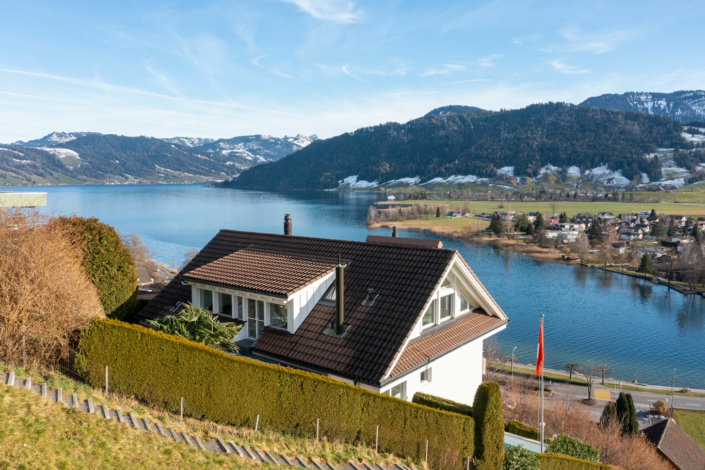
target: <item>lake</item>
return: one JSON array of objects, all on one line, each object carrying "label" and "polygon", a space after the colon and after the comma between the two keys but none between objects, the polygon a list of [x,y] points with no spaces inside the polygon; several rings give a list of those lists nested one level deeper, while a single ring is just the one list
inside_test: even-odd
[{"label": "lake", "polygon": [[[540,261],[485,245],[467,244],[456,240],[441,238],[445,247],[458,250],[511,319],[509,327],[497,337],[506,355],[515,347],[519,362],[530,363],[535,360],[540,315],[545,313],[545,358],[547,367],[560,369],[564,363],[591,360],[609,365],[615,378],[631,381],[638,372],[643,383],[667,384],[675,367],[677,386],[705,388],[705,299],[668,292],[666,288],[627,277],[598,270]],[[262,232],[282,233],[284,214],[292,214],[294,235],[301,235],[363,241],[369,233],[387,235],[387,229],[368,229],[364,225],[367,209],[379,196],[371,193],[304,192],[275,193],[180,185],[156,185],[152,186],[68,186],[35,188],[48,193],[47,212],[97,217],[124,233],[136,232],[155,251],[157,261],[178,266],[189,248],[201,249],[221,228]],[[400,237],[440,238],[430,233],[400,231]]]}]

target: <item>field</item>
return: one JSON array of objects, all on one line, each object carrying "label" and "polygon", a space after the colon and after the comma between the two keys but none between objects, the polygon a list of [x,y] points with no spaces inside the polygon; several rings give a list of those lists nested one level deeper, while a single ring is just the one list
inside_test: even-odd
[{"label": "field", "polygon": [[252,469],[274,468],[274,466],[264,466],[248,459],[238,458],[232,455],[210,453],[145,432],[136,431],[114,421],[108,421],[65,406],[60,406],[29,391],[0,386],[0,468],[57,468],[61,469],[88,468],[121,469],[144,468],[191,468],[196,467]]},{"label": "field", "polygon": [[433,217],[425,217],[403,221],[386,222],[373,224],[369,227],[388,227],[395,226],[399,229],[409,229],[428,230],[442,236],[456,236],[463,232],[465,228],[469,225],[475,230],[484,230],[489,225],[489,221],[476,218],[470,218],[466,217],[460,218],[449,218],[443,217],[439,218]]},{"label": "field", "polygon": [[704,449],[705,449],[705,411],[683,410],[675,409],[674,415],[676,421],[680,427]]},{"label": "field", "polygon": [[[612,212],[615,216],[621,213],[631,213],[655,209],[657,213],[691,216],[705,216],[705,203],[698,204],[694,203],[628,203],[606,202],[556,202],[556,213],[566,212],[568,216],[572,217],[582,212],[589,212],[595,214],[599,212]],[[489,213],[500,210],[500,204],[504,206],[503,210],[552,213],[551,202],[466,201],[447,201],[421,200],[419,201],[385,201],[377,203],[380,208],[396,204],[427,204],[431,205],[446,204],[456,210],[466,206],[476,213],[485,212]]]}]

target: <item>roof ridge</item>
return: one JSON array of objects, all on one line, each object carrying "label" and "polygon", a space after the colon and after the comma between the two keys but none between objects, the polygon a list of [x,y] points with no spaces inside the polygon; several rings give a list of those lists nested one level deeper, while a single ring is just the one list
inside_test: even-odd
[{"label": "roof ridge", "polygon": [[231,232],[243,234],[253,234],[261,236],[263,235],[289,239],[293,238],[313,240],[323,240],[331,242],[347,243],[368,246],[390,247],[402,249],[435,252],[445,252],[449,253],[458,251],[454,249],[444,248],[431,248],[409,245],[401,245],[385,243],[370,243],[362,241],[316,237],[296,235],[287,235],[275,233],[246,231],[229,229],[220,229],[220,232]]}]

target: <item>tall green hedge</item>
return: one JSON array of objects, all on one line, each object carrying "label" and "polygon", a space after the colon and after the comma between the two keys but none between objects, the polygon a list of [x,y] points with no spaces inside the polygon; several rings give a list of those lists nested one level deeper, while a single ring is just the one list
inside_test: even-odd
[{"label": "tall green hedge", "polygon": [[88,277],[96,288],[106,316],[113,318],[124,319],[135,310],[137,285],[136,269],[131,256],[113,227],[102,223],[96,218],[83,218],[74,216],[55,218],[53,223],[68,231],[81,246],[83,256],[82,263]]},{"label": "tall green hedge", "polygon": [[564,455],[548,453],[540,453],[535,455],[537,455],[539,462],[539,470],[611,470],[610,466],[606,464],[594,463]]},{"label": "tall green hedge", "polygon": [[493,470],[500,469],[504,462],[504,422],[500,388],[497,383],[491,382],[481,383],[477,390],[472,408],[475,422],[475,466],[477,470]]},{"label": "tall green hedge", "polygon": [[431,468],[462,469],[467,456],[473,455],[475,426],[472,418],[422,406],[356,387],[316,374],[267,364],[247,358],[227,354],[196,343],[139,326],[108,319],[94,322],[84,334],[76,364],[93,386],[102,386],[105,377],[104,366],[109,366],[111,389],[140,399],[175,412],[180,409],[180,397],[184,398],[186,409],[190,414],[218,422],[253,427],[259,414],[261,428],[312,436],[315,431],[316,419],[320,419],[321,436],[374,446],[376,426],[380,426],[379,450],[419,460],[424,460],[426,440],[429,439],[429,463]]},{"label": "tall green hedge", "polygon": [[547,452],[570,456],[592,462],[599,463],[600,459],[600,453],[598,449],[589,444],[565,434],[561,434],[553,439],[551,443],[547,448]]},{"label": "tall green hedge", "polygon": [[456,402],[440,397],[428,394],[418,392],[412,397],[412,402],[433,408],[456,413],[472,417],[472,407],[468,405]]},{"label": "tall green hedge", "polygon": [[507,424],[505,428],[507,432],[527,438],[535,440],[540,441],[540,432],[539,430],[520,422],[515,420],[510,420]]}]

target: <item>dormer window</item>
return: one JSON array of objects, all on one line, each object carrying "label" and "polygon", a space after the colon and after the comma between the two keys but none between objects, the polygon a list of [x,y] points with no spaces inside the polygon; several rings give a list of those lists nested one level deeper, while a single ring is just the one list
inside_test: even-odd
[{"label": "dormer window", "polygon": [[441,297],[440,302],[440,320],[442,321],[451,317],[452,315],[452,301],[453,295],[449,294]]},{"label": "dormer window", "polygon": [[422,327],[433,325],[435,320],[435,301],[431,301],[422,319]]},{"label": "dormer window", "polygon": [[288,312],[286,306],[272,303],[269,303],[270,317],[270,326],[286,330],[288,329]]}]

